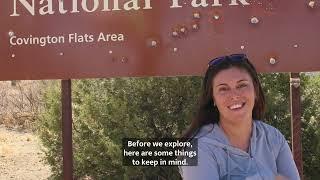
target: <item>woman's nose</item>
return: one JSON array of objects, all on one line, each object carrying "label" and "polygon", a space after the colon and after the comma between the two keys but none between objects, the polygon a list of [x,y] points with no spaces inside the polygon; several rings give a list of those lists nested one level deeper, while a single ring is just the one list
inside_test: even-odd
[{"label": "woman's nose", "polygon": [[237,89],[231,89],[230,92],[229,97],[232,99],[237,99],[241,96],[241,92]]}]

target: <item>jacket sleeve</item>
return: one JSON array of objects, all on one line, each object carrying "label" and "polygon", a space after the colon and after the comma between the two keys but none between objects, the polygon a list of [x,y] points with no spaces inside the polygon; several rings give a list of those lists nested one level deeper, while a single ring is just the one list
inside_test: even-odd
[{"label": "jacket sleeve", "polygon": [[292,153],[288,144],[286,141],[285,137],[279,132],[280,144],[279,142],[280,147],[278,155],[276,159],[278,174],[282,175],[290,179],[291,180],[300,180],[300,177],[295,163],[293,157]]},{"label": "jacket sleeve", "polygon": [[212,180],[219,179],[218,166],[217,162],[214,156],[207,146],[199,144],[198,149],[198,162],[197,166],[181,166],[179,167],[181,176],[182,176],[183,180]]}]

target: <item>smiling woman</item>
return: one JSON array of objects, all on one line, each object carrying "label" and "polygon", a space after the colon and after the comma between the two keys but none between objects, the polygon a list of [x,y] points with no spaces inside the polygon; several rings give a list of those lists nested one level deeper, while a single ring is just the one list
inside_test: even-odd
[{"label": "smiling woman", "polygon": [[257,180],[286,178],[294,180],[300,179],[299,174],[292,156],[290,149],[286,140],[279,130],[262,122],[264,116],[265,102],[264,94],[255,68],[244,54],[235,54],[227,56],[219,57],[210,61],[203,82],[203,91],[197,115],[192,122],[190,127],[183,136],[183,138],[198,139],[198,166],[180,166],[180,173],[184,180],[194,180],[225,179],[229,180],[236,179],[253,179]]}]

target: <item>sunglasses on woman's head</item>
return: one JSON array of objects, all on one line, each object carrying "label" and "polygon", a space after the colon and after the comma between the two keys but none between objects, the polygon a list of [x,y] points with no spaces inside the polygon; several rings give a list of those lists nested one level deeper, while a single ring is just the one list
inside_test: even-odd
[{"label": "sunglasses on woman's head", "polygon": [[247,59],[247,56],[244,54],[230,54],[232,55],[219,57],[213,59],[208,63],[208,67],[213,66],[215,66],[221,63],[226,61],[235,62],[239,62],[243,61]]}]

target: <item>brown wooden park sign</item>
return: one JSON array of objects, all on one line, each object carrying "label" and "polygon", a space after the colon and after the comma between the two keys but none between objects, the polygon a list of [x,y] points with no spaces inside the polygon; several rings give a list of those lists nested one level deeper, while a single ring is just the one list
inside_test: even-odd
[{"label": "brown wooden park sign", "polygon": [[[185,0],[1,0],[0,7],[0,80],[77,79],[86,78],[158,76],[202,75],[207,67],[207,62],[214,57],[235,53],[246,53],[259,72],[293,72],[320,71],[320,54],[319,50],[320,34],[320,0]],[[72,179],[71,98],[70,81],[63,80],[62,84],[64,144],[64,179]],[[293,150],[298,169],[302,174],[300,131],[300,123],[299,74],[291,74],[291,95],[293,131]]]},{"label": "brown wooden park sign", "polygon": [[320,70],[320,55],[319,50],[320,34],[320,19],[319,0],[314,1],[302,0],[286,1],[274,0],[139,0],[5,0],[1,2],[0,30],[1,34],[0,59],[0,80],[33,79],[67,79],[136,76],[165,76],[188,75],[202,75],[209,60],[214,57],[232,53],[246,53],[260,72],[289,72],[316,71]]}]

